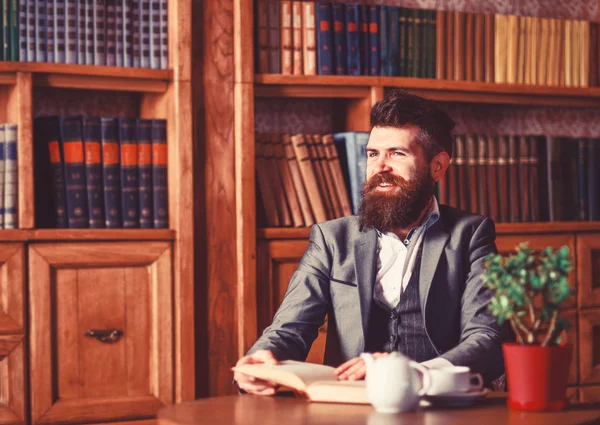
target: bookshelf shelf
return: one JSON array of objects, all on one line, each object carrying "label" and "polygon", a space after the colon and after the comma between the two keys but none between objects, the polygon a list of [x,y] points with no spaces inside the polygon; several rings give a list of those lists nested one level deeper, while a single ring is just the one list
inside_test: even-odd
[{"label": "bookshelf shelf", "polygon": [[168,70],[163,70],[99,66],[40,63],[6,62],[0,62],[0,85],[15,85],[17,80],[17,73],[28,73],[32,75],[33,84],[37,86],[44,86],[55,87],[136,92],[165,93],[169,82],[172,78],[172,72]]},{"label": "bookshelf shelf", "polygon": [[412,92],[440,101],[503,104],[544,105],[552,106],[593,107],[600,107],[600,87],[566,87],[536,86],[517,84],[505,84],[459,81],[436,80],[432,79],[399,77],[353,76],[294,76],[274,74],[257,74],[255,78],[255,95],[259,97],[277,97],[290,98],[299,97],[322,98],[363,98],[367,96],[371,87],[402,87]]},{"label": "bookshelf shelf", "polygon": [[157,241],[172,241],[175,237],[175,231],[168,229],[38,229],[28,231],[28,240],[33,241],[146,241],[150,240]]},{"label": "bookshelf shelf", "polygon": [[[600,222],[525,222],[521,223],[496,223],[496,233],[499,235],[542,234],[550,234],[580,232],[589,232],[600,231]],[[266,240],[281,239],[291,240],[292,239],[300,239],[309,240],[310,228],[264,228],[258,229],[257,238]]]}]

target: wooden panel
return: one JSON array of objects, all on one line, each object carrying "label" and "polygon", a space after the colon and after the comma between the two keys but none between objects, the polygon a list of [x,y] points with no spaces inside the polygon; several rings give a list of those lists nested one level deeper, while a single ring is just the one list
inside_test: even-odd
[{"label": "wooden panel", "polygon": [[567,400],[571,403],[575,403],[579,401],[579,391],[577,387],[571,387],[567,388]]},{"label": "wooden panel", "polygon": [[25,251],[23,245],[18,243],[2,243],[0,246],[0,334],[24,333],[24,288],[25,266]]},{"label": "wooden panel", "polygon": [[[301,258],[308,245],[308,240],[288,241],[261,241],[258,246],[257,295],[257,304],[261,306],[258,312],[258,327],[259,335],[269,325],[286,292],[291,277],[296,269]],[[319,330],[319,334],[312,346],[306,361],[316,363],[323,363],[327,329],[324,325]]]},{"label": "wooden panel", "polygon": [[579,383],[579,352],[578,329],[579,324],[577,311],[573,310],[562,312],[561,316],[565,318],[571,325],[566,334],[566,342],[573,345],[572,359],[570,364],[568,381],[569,385],[575,385]]},{"label": "wooden panel", "polygon": [[24,424],[26,415],[25,410],[25,397],[24,334],[18,334],[16,335],[4,335],[0,336],[0,424]]},{"label": "wooden panel", "polygon": [[600,309],[579,310],[579,329],[578,327],[580,380],[580,384],[600,383]]},{"label": "wooden panel", "polygon": [[[47,244],[32,244],[29,249],[31,281],[29,291],[31,303],[30,317],[31,363],[31,406],[33,423],[73,423],[146,418],[153,416],[159,407],[173,402],[173,338],[172,323],[173,295],[171,271],[172,253],[169,243],[149,242],[145,243]],[[112,330],[119,330],[122,336],[111,342],[104,342],[85,334],[89,330]],[[99,253],[97,261],[86,250],[92,247]],[[85,261],[73,259],[82,250]],[[145,251],[145,256],[138,255],[136,251]],[[47,255],[55,251],[61,255]]]},{"label": "wooden panel", "polygon": [[[253,30],[254,14],[253,2],[245,0],[234,0],[234,44],[235,80],[236,83],[252,83],[254,75],[254,43]],[[250,108],[254,102],[250,100]]]},{"label": "wooden panel", "polygon": [[[496,243],[499,253],[512,253],[517,245],[522,242],[528,241],[530,248],[537,250],[543,249],[549,246],[555,249],[564,246],[568,246],[573,259],[573,265],[576,265],[575,239],[572,235],[564,234],[550,235],[522,234],[520,235],[497,235]],[[569,284],[573,292],[561,307],[562,309],[577,307],[577,291],[579,290],[575,278],[575,272],[574,270],[569,273],[568,278]]]},{"label": "wooden panel", "polygon": [[[238,331],[238,357],[243,356],[255,341],[257,329],[256,316],[256,213],[254,131],[253,85],[249,83],[235,83],[235,90],[235,153],[235,181],[237,228],[237,265],[238,275],[237,279]],[[244,77],[245,73],[241,73],[240,78]]]},{"label": "wooden panel", "polygon": [[577,239],[577,270],[579,289],[579,305],[582,307],[600,306],[600,288],[599,284],[600,274],[600,234],[587,234],[583,235],[579,235]]},{"label": "wooden panel", "polygon": [[99,76],[79,75],[47,74],[37,74],[33,76],[33,82],[35,86],[39,86],[59,88],[94,90],[123,91],[128,92],[151,92],[162,93],[167,92],[168,82],[159,80],[127,78]]},{"label": "wooden panel", "polygon": [[27,239],[33,241],[129,241],[140,241],[144,240],[167,241],[175,240],[175,231],[168,229],[41,229],[27,232]]},{"label": "wooden panel", "polygon": [[7,110],[7,120],[5,122],[17,124],[17,158],[18,168],[17,172],[18,176],[18,195],[17,227],[26,229],[34,227],[34,196],[33,173],[33,123],[32,116],[33,112],[32,107],[32,78],[30,73],[17,72],[16,85],[12,86],[9,91]]},{"label": "wooden panel", "polygon": [[584,386],[579,388],[579,401],[585,403],[595,403],[600,402],[600,386]]},{"label": "wooden panel", "polygon": [[[165,70],[103,66],[89,66],[32,62],[2,62],[0,65],[0,73],[9,72],[28,72],[38,74],[88,75],[89,76],[112,77],[120,77],[134,79],[163,80],[167,81],[171,79],[171,72]],[[184,0],[179,1],[184,4]]]},{"label": "wooden panel", "polygon": [[192,34],[198,33],[202,33],[204,29],[202,24],[196,30],[192,29],[192,0],[168,1],[168,11],[169,25],[168,40],[169,46],[168,50],[169,54],[169,67],[172,71],[173,77],[173,81],[191,81],[192,47]]}]

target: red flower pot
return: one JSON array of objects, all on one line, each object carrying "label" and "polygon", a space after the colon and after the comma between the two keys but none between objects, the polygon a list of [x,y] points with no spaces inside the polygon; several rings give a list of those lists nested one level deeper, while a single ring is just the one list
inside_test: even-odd
[{"label": "red flower pot", "polygon": [[508,406],[514,409],[532,411],[546,411],[559,410],[567,406],[566,393],[570,362],[573,348],[571,344],[566,344],[558,346],[545,347],[533,345],[520,345],[512,343],[504,343],[503,348],[504,358],[509,395],[508,400]]}]

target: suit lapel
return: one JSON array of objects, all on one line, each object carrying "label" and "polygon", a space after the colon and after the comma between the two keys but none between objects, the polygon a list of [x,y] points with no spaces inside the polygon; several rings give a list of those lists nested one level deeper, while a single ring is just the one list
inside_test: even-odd
[{"label": "suit lapel", "polygon": [[372,228],[368,230],[362,231],[360,236],[355,242],[354,251],[355,259],[354,263],[360,300],[360,305],[363,334],[363,349],[364,347],[364,337],[367,331],[368,322],[373,294],[373,289],[375,277],[377,250],[377,232]]},{"label": "suit lapel", "polygon": [[445,229],[442,222],[442,217],[426,231],[423,243],[423,250],[419,281],[419,293],[422,310],[423,318],[425,320],[426,303],[436,269],[444,248],[449,238],[449,234]]}]

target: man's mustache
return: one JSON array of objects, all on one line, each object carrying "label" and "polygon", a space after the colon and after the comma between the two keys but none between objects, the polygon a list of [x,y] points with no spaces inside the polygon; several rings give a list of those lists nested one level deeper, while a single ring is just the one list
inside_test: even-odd
[{"label": "man's mustache", "polygon": [[376,188],[381,184],[390,184],[394,186],[400,187],[404,187],[407,182],[403,177],[397,176],[390,173],[380,173],[372,176],[366,183],[364,190],[365,193],[370,191]]}]

